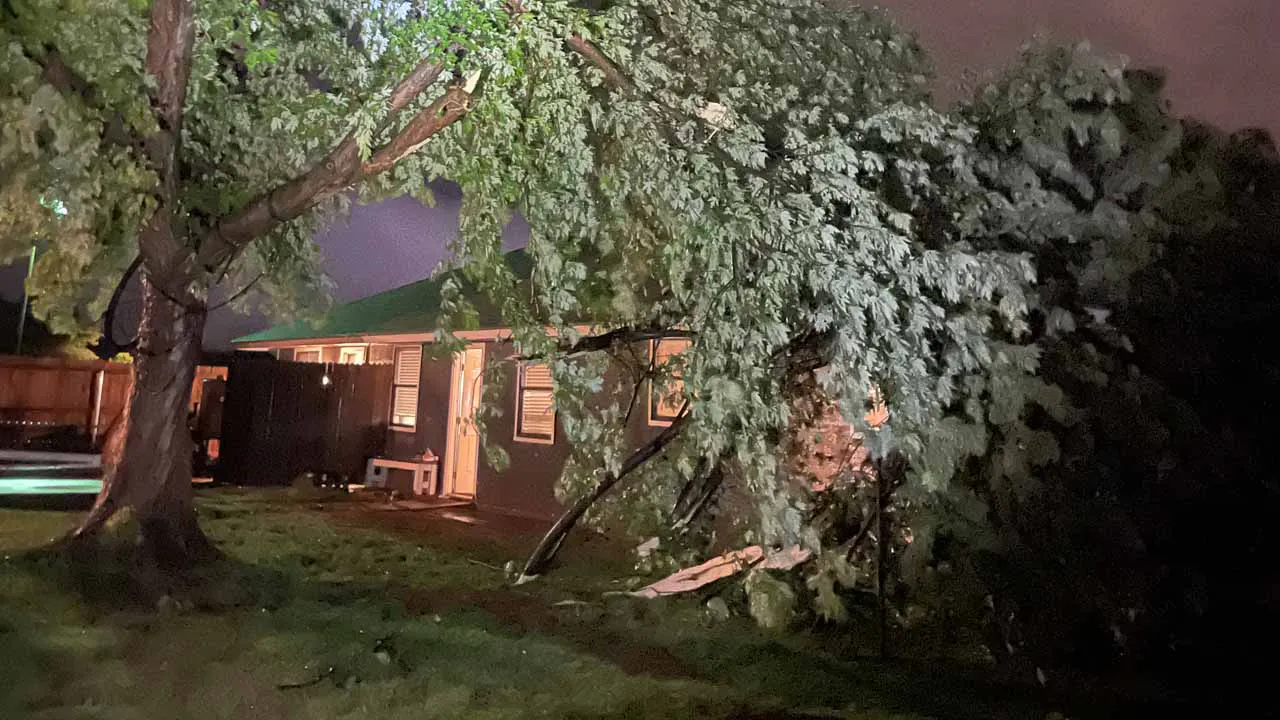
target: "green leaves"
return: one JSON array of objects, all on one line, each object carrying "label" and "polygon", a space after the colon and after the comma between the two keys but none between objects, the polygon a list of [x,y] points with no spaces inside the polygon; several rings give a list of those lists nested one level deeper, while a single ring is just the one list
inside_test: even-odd
[{"label": "green leaves", "polygon": [[[424,57],[445,62],[445,81],[481,77],[465,117],[359,191],[361,200],[420,193],[428,181],[449,178],[465,193],[454,254],[466,281],[490,295],[523,350],[551,357],[560,419],[575,454],[560,488],[570,496],[583,492],[630,447],[625,418],[647,410],[649,388],[680,376],[690,418],[677,446],[599,518],[658,525],[695,469],[724,461],[755,502],[756,532],[766,542],[804,539],[806,494],[784,480],[776,440],[791,421],[788,403],[800,371],[825,365],[824,388],[857,424],[873,387],[883,391],[890,421],[868,439],[877,456],[905,455],[915,488],[946,496],[995,447],[1004,476],[1032,477],[1064,451],[1043,423],[1071,421],[1070,397],[1037,375],[1075,359],[1082,374],[1106,379],[1101,360],[1123,346],[1088,309],[1120,310],[1132,279],[1158,257],[1165,215],[1153,207],[1172,171],[1181,135],[1159,107],[1158,91],[1131,88],[1120,62],[1082,48],[1029,47],[1022,61],[956,113],[942,113],[927,102],[928,61],[914,40],[875,11],[839,11],[818,0],[615,2],[593,14],[562,0],[527,1],[516,18],[497,0],[296,2],[278,6],[215,0],[200,4],[194,64],[183,130],[183,205],[192,233],[311,167],[350,133],[363,159],[443,91],[431,88],[393,122],[387,114],[392,90]],[[105,140],[107,128],[153,129],[142,65],[146,14],[115,2],[88,28],[58,3],[34,0],[0,34],[0,236],[10,257],[37,236],[52,242],[33,283],[41,310],[65,324],[92,320],[135,246],[156,180],[135,150]],[[231,288],[262,278],[239,304],[302,317],[322,311],[328,286],[312,234],[351,200],[343,197],[258,239],[227,269]],[[655,361],[646,342],[568,358],[555,338],[576,337],[584,324],[597,333],[621,327],[687,331],[692,345],[677,359]],[[97,91],[93,104],[47,85],[31,56],[50,40]],[[503,230],[515,210],[530,224],[531,279],[518,281],[503,257]],[[443,301],[453,329],[473,327],[480,316],[451,285]],[[68,212],[55,221],[40,197],[58,197]],[[574,34],[590,41],[592,52],[575,51],[565,43]],[[1084,332],[1104,350],[1074,353]],[[456,338],[441,331],[442,348],[455,348]]]},{"label": "green leaves", "polygon": [[[490,81],[460,132],[424,150],[434,171],[458,181],[466,194],[458,252],[524,338],[586,321],[603,330],[618,326],[684,328],[696,334],[679,367],[692,415],[678,459],[731,457],[760,506],[762,538],[800,537],[802,498],[780,485],[772,439],[786,424],[788,345],[815,333],[831,333],[829,388],[853,414],[874,384],[887,389],[892,421],[883,452],[908,451],[922,480],[941,490],[964,459],[985,450],[984,412],[990,387],[1035,372],[1036,352],[1017,344],[1027,330],[1033,263],[984,243],[992,208],[1004,205],[979,179],[986,157],[973,146],[979,131],[962,118],[944,116],[923,103],[924,61],[916,45],[873,12],[835,13],[822,4],[800,3],[616,3],[592,17],[591,39],[634,88],[620,87],[591,59],[565,51],[564,37],[583,20],[557,3],[545,3],[521,18],[510,54],[522,64]],[[614,393],[603,411],[571,399],[567,388],[560,416],[577,456],[564,484],[571,493],[590,487],[591,467],[614,467],[625,445],[610,423],[618,423],[637,384],[601,378],[572,386],[586,393]],[[528,286],[504,280],[499,253],[501,221],[514,203],[532,226],[533,282]],[[734,120],[710,127],[698,114],[715,105]],[[614,351],[614,362],[632,351],[647,359],[646,348]],[[803,40],[786,30],[804,26]]]}]

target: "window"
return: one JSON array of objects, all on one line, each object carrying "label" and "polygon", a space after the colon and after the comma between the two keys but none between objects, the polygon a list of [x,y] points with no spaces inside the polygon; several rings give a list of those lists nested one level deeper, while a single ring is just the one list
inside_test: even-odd
[{"label": "window", "polygon": [[366,349],[362,346],[357,346],[353,347],[340,347],[338,362],[341,364],[362,365],[365,361]]},{"label": "window", "polygon": [[518,378],[515,440],[548,444],[554,443],[555,415],[552,377],[549,364],[541,363],[521,365]]},{"label": "window", "polygon": [[416,427],[416,417],[418,406],[419,384],[422,356],[422,347],[403,347],[396,350],[395,354],[391,422],[392,428],[412,429]]},{"label": "window", "polygon": [[[665,386],[654,381],[650,381],[649,416],[648,420],[651,426],[669,426],[676,418],[684,402],[683,387],[680,368],[674,367],[668,370],[669,376],[666,380]],[[652,341],[651,350],[655,367],[662,368],[688,349],[690,340],[682,338],[675,339],[663,339]]]},{"label": "window", "polygon": [[294,350],[293,361],[297,362],[317,363],[321,362],[321,348],[310,348]]}]

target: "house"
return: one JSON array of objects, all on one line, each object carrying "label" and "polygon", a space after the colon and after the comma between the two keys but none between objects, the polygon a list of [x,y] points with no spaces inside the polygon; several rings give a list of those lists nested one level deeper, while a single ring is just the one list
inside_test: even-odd
[{"label": "house", "polygon": [[[552,401],[551,376],[547,365],[507,362],[516,351],[496,309],[477,297],[478,327],[453,333],[466,342],[465,350],[446,357],[432,352],[442,317],[441,299],[446,274],[334,307],[316,324],[295,321],[235,339],[237,350],[267,352],[279,360],[298,363],[385,364],[394,365],[382,457],[408,460],[429,451],[441,459],[438,483],[422,492],[472,500],[481,507],[538,518],[554,517],[561,510],[553,489],[569,453]],[[486,442],[503,446],[510,457],[510,466],[500,473],[482,460],[480,430],[472,420],[484,393],[485,369],[505,374],[500,402],[503,413],[500,421],[488,423]],[[647,411],[634,413],[625,432],[638,445],[671,423],[676,407],[650,390]],[[506,255],[516,277],[528,278],[532,262],[522,250]],[[647,351],[665,355],[678,351],[683,340],[666,340],[651,344]],[[404,491],[412,487],[405,478],[396,478],[392,485]]]}]

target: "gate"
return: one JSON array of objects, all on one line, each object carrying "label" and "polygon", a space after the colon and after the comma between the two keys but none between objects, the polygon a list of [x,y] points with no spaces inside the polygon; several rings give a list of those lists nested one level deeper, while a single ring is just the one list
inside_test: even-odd
[{"label": "gate", "polygon": [[344,476],[356,483],[363,475],[367,457],[382,454],[386,441],[393,372],[392,365],[350,365],[280,362],[268,357],[237,357],[230,366],[222,409],[220,455],[215,472],[217,481],[243,485],[287,484],[301,472],[326,472]]}]

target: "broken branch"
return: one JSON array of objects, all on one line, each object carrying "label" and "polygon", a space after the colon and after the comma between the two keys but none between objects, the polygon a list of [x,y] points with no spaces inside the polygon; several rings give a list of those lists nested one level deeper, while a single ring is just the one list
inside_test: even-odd
[{"label": "broken branch", "polygon": [[[696,333],[686,330],[673,329],[624,327],[601,334],[583,337],[571,343],[561,344],[557,349],[560,354],[567,356],[608,350],[638,342],[659,339],[686,338],[696,338]],[[545,356],[539,355],[517,356],[517,360],[546,360]]]},{"label": "broken branch", "polygon": [[[197,255],[198,266],[211,270],[248,243],[283,223],[296,218],[319,203],[343,191],[359,180],[385,172],[436,134],[463,116],[469,108],[471,91],[467,85],[459,83],[451,86],[442,96],[420,111],[366,162],[361,163],[359,148],[354,134],[348,134],[320,161],[301,174],[258,196],[232,214],[217,222],[201,243]],[[394,88],[390,97],[387,124],[437,80],[444,69],[442,63],[422,61]]]},{"label": "broken branch", "polygon": [[591,506],[619,482],[660,452],[682,432],[689,420],[687,399],[679,411],[677,419],[659,434],[637,449],[626,459],[617,473],[608,473],[593,490],[580,498],[567,510],[560,517],[542,539],[527,561],[516,584],[527,582],[544,572],[551,563],[568,534]]}]

